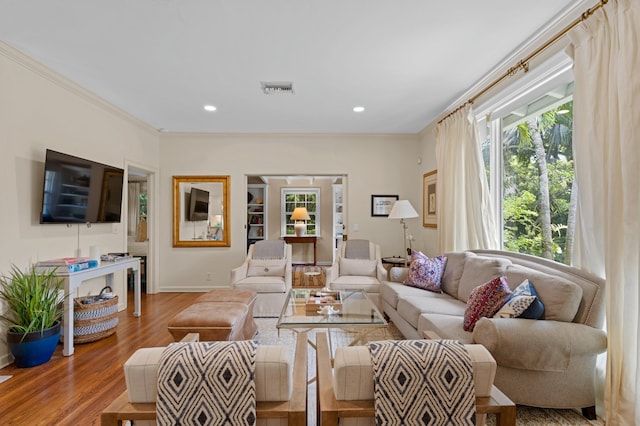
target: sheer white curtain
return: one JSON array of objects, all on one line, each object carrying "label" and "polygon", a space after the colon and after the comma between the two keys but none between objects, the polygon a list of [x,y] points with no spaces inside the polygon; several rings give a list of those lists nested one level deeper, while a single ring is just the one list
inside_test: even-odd
[{"label": "sheer white curtain", "polygon": [[437,184],[437,224],[439,231],[439,246],[440,252],[474,249],[499,249],[499,241],[492,207],[490,201],[488,185],[483,164],[476,122],[471,106],[467,105],[450,116],[436,127],[436,154],[438,173]]},{"label": "sheer white curtain", "polygon": [[137,228],[139,220],[140,210],[140,202],[139,200],[141,183],[139,182],[129,182],[128,185],[128,228],[127,226],[129,236],[137,236]]},{"label": "sheer white curtain", "polygon": [[639,360],[640,328],[640,122],[640,2],[636,0],[610,0],[608,4],[570,33],[574,54],[575,87],[574,92],[574,153],[579,205],[574,265],[607,278],[606,294],[608,346],[605,387],[605,414],[608,425],[640,424],[640,364]]}]

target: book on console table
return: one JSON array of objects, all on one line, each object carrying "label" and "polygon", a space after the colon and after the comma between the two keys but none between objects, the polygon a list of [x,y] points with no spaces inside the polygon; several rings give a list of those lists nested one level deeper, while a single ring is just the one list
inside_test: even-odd
[{"label": "book on console table", "polygon": [[342,305],[342,301],[341,296],[339,291],[312,291],[310,295],[305,304],[307,312],[317,312],[320,307],[327,306],[332,306],[338,310]]},{"label": "book on console table", "polygon": [[67,257],[65,258],[61,258],[43,261],[39,261],[36,265],[36,270],[39,272],[48,272],[52,270],[57,270],[61,272],[76,272],[98,266],[98,261],[87,257]]}]

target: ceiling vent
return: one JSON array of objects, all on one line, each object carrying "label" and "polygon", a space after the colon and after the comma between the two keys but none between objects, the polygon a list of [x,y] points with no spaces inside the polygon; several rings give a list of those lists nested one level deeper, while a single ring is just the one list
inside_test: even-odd
[{"label": "ceiling vent", "polygon": [[291,82],[266,82],[262,81],[261,85],[263,93],[267,95],[276,94],[294,94],[293,83]]}]

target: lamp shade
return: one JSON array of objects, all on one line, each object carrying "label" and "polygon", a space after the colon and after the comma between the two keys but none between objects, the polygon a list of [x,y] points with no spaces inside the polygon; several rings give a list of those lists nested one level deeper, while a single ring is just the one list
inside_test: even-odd
[{"label": "lamp shade", "polygon": [[302,207],[297,207],[299,208],[295,208],[291,216],[291,220],[310,220],[310,217],[306,208]]},{"label": "lamp shade", "polygon": [[411,204],[408,200],[397,200],[394,204],[388,216],[389,219],[402,219],[418,217],[418,214]]}]

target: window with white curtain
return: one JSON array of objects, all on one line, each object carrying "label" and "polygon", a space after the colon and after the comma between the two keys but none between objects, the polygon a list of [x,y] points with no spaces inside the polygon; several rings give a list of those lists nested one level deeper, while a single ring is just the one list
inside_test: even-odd
[{"label": "window with white curtain", "polygon": [[572,146],[573,94],[573,79],[570,60],[562,53],[532,75],[527,75],[488,102],[476,109],[484,162],[499,227],[501,243],[504,250],[531,254],[565,263],[570,263],[573,242],[576,208]]}]

